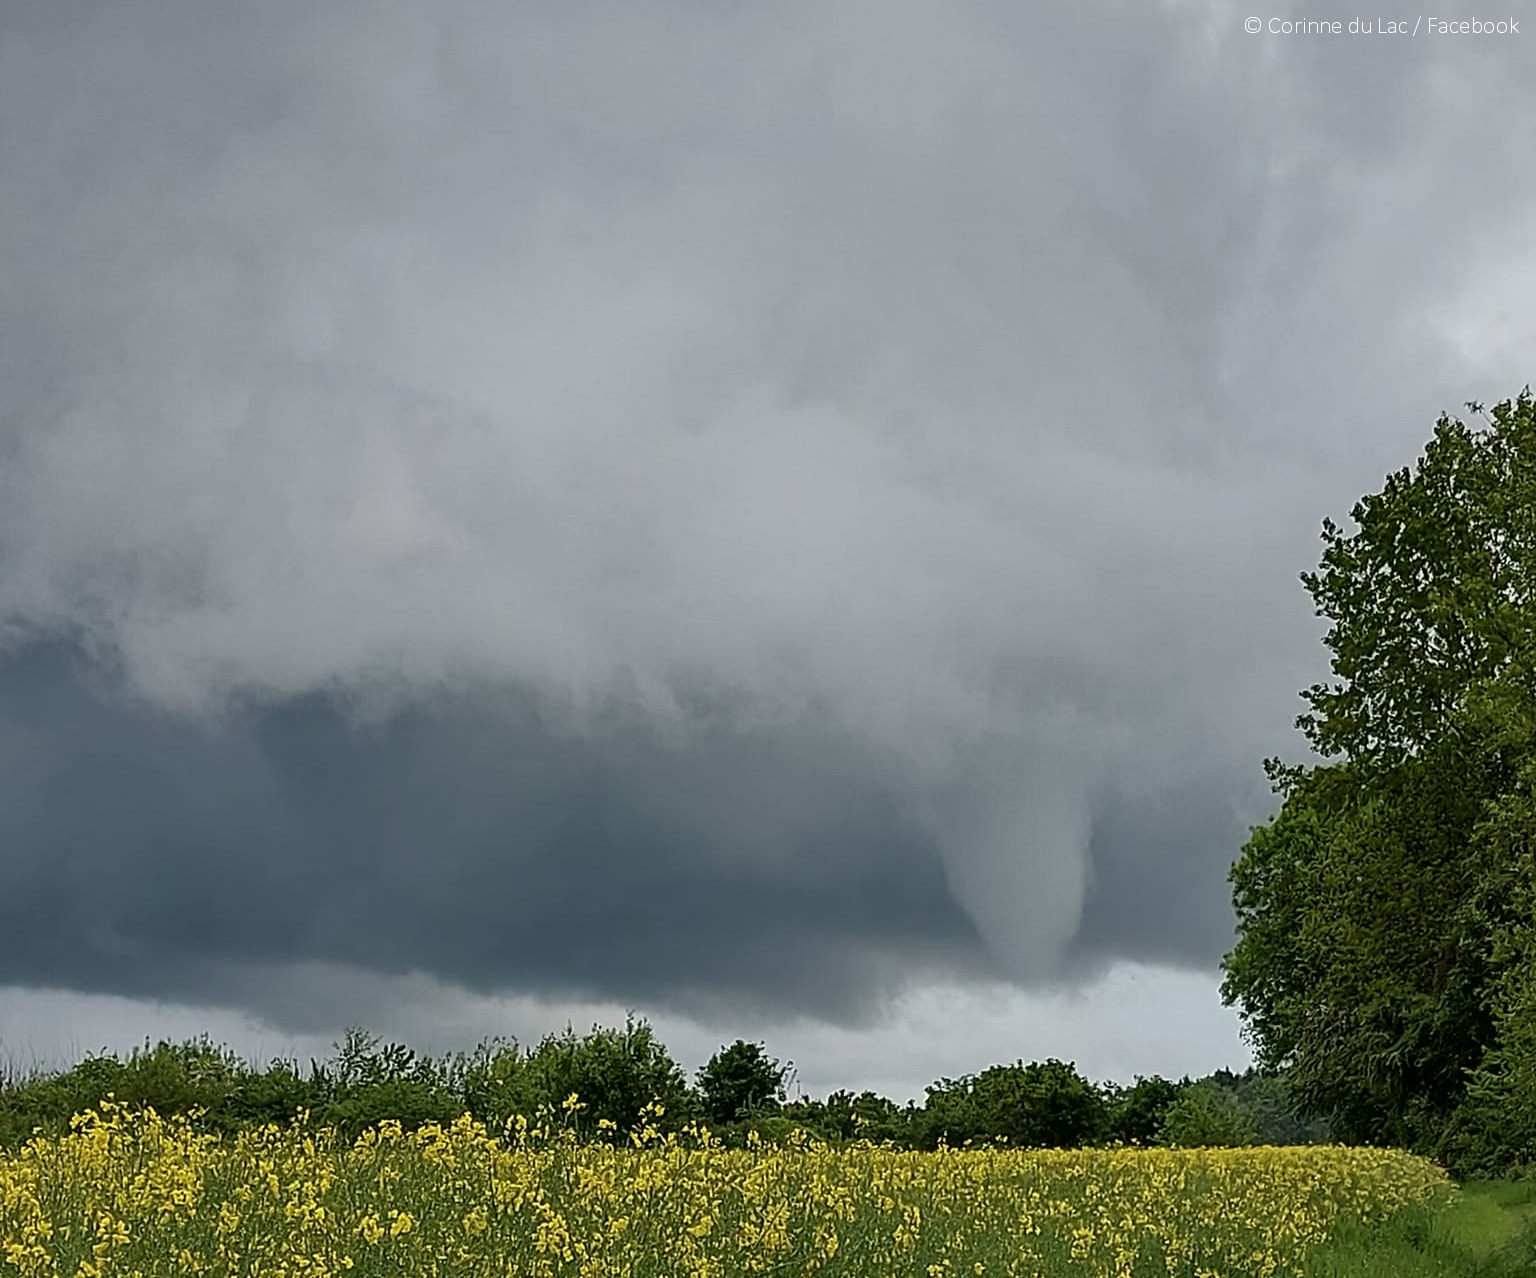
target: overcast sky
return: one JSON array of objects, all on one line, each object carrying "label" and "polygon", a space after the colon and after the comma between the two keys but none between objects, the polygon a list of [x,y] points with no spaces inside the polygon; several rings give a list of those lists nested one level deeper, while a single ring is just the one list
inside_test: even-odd
[{"label": "overcast sky", "polygon": [[250,1057],[325,1051],[350,1022],[432,1052],[643,1014],[689,1070],[738,1035],[794,1060],[804,1090],[873,1086],[903,1100],[939,1077],[1054,1054],[1101,1078],[1247,1064],[1217,968],[1234,935],[1226,868],[1272,805],[1260,760],[1303,757],[1297,690],[1328,675],[1320,625],[1296,576],[1317,563],[1319,526],[1416,456],[1441,411],[1518,392],[1536,352],[1536,88],[1520,36],[1248,35],[1243,20],[1400,17],[1382,6],[985,0],[534,0],[0,1],[0,1043],[26,1062],[205,1031]]}]

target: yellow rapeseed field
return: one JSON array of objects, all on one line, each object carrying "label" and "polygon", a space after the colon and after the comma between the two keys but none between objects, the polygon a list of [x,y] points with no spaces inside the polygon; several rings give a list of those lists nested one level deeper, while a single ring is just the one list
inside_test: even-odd
[{"label": "yellow rapeseed field", "polygon": [[697,1129],[663,1137],[650,1122],[613,1146],[580,1143],[552,1114],[490,1132],[469,1117],[407,1134],[388,1122],[349,1145],[303,1123],[244,1133],[230,1142],[108,1101],[76,1118],[63,1139],[36,1138],[14,1157],[0,1156],[0,1273],[37,1278],[159,1278],[164,1275],[353,1276],[581,1276],[585,1278],[730,1278],[753,1274],[907,1278],[924,1275],[1062,1275],[1208,1278],[1284,1274],[1340,1219],[1371,1221],[1453,1191],[1443,1173],[1423,1159],[1384,1150],[1332,1147],[1213,1150],[1120,1149],[1026,1152],[994,1148],[918,1153],[862,1145],[838,1150],[810,1140],[727,1151]]}]

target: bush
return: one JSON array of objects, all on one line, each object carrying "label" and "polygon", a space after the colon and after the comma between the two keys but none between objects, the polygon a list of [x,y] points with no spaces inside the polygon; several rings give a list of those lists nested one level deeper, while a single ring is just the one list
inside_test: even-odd
[{"label": "bush", "polygon": [[738,1041],[717,1051],[699,1072],[698,1089],[704,1112],[716,1124],[728,1124],[743,1116],[775,1108],[784,1101],[784,1084],[787,1068],[768,1056],[761,1044]]},{"label": "bush", "polygon": [[644,1121],[642,1110],[654,1101],[662,1103],[663,1113],[655,1125],[662,1131],[677,1130],[701,1114],[683,1073],[656,1038],[648,1024],[630,1017],[623,1031],[595,1026],[588,1036],[578,1039],[568,1026],[563,1036],[548,1035],[517,1072],[504,1066],[506,1077],[519,1079],[518,1100],[559,1110],[565,1100],[574,1093],[582,1104],[573,1123],[581,1135],[596,1136],[600,1120],[611,1122],[619,1139]]},{"label": "bush", "polygon": [[1108,1107],[1107,1132],[1109,1139],[1127,1144],[1150,1145],[1156,1143],[1168,1109],[1180,1096],[1181,1086],[1160,1076],[1145,1078],[1138,1075],[1132,1088],[1116,1092]]},{"label": "bush", "polygon": [[1159,1144],[1186,1148],[1208,1146],[1241,1146],[1255,1144],[1258,1133],[1253,1119],[1235,1097],[1213,1083],[1202,1081],[1183,1089],[1182,1094],[1168,1106],[1158,1136]]}]

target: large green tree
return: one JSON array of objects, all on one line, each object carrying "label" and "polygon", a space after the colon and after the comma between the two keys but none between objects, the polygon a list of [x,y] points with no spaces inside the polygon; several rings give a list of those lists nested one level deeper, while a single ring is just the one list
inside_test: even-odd
[{"label": "large green tree", "polygon": [[925,1147],[934,1148],[941,1140],[952,1147],[969,1141],[1005,1140],[1015,1147],[1077,1147],[1100,1139],[1108,1129],[1106,1099],[1071,1063],[1050,1059],[1040,1062],[993,1066],[976,1075],[953,1080],[946,1078],[928,1087],[918,1138]]},{"label": "large green tree", "polygon": [[705,1112],[712,1121],[723,1124],[776,1108],[785,1098],[784,1085],[790,1067],[768,1056],[763,1045],[739,1040],[718,1050],[698,1072],[698,1089]]},{"label": "large green tree", "polygon": [[1491,410],[1482,429],[1442,416],[1417,466],[1390,474],[1382,491],[1355,504],[1353,533],[1325,520],[1321,565],[1301,577],[1328,629],[1333,681],[1308,688],[1298,725],[1324,762],[1310,767],[1265,763],[1283,805],[1273,822],[1254,831],[1231,872],[1239,940],[1225,961],[1224,999],[1239,1006],[1263,1065],[1285,1070],[1292,1095],[1306,1110],[1327,1116],[1336,1135],[1439,1150],[1452,1132],[1464,1131],[1473,1097],[1493,1095],[1526,1059],[1518,1042],[1530,908],[1518,891],[1534,825],[1519,803],[1536,743],[1536,407],[1528,390]]}]

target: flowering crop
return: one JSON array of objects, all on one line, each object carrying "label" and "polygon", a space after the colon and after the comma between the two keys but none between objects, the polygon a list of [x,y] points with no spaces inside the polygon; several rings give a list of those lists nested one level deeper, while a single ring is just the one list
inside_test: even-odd
[{"label": "flowering crop", "polygon": [[74,1119],[69,1136],[33,1139],[16,1157],[0,1158],[0,1278],[159,1278],[170,1275],[249,1275],[270,1278],[539,1276],[581,1278],[730,1278],[753,1274],[895,1278],[924,1275],[1075,1275],[1124,1278],[1232,1278],[1294,1273],[1306,1252],[1342,1220],[1370,1223],[1453,1192],[1444,1174],[1424,1159],[1393,1151],[1336,1147],[1181,1150],[1008,1151],[996,1148],[907,1152],[863,1144],[836,1150],[808,1138],[727,1151],[697,1127],[663,1137],[648,1121],[621,1144],[582,1144],[549,1112],[492,1133],[469,1116],[409,1133],[387,1121],[349,1145],[306,1123],[247,1131],[230,1141],[195,1132],[187,1120],[122,1108],[109,1100]]}]

